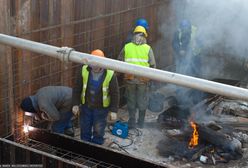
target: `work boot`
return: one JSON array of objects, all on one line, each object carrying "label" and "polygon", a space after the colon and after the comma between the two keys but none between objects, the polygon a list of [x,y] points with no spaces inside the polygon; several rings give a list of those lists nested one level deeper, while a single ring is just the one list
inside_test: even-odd
[{"label": "work boot", "polygon": [[137,125],[138,128],[144,128],[144,121],[142,122],[138,122]]},{"label": "work boot", "polygon": [[69,136],[74,137],[75,136],[74,129],[72,128],[67,128],[69,129],[65,129],[64,134]]},{"label": "work boot", "polygon": [[130,129],[134,129],[135,127],[135,120],[130,119],[132,120],[130,120],[129,118],[128,125],[129,130]]},{"label": "work boot", "polygon": [[137,125],[139,128],[143,128],[144,127],[144,123],[146,110],[140,110],[139,113],[139,117]]}]

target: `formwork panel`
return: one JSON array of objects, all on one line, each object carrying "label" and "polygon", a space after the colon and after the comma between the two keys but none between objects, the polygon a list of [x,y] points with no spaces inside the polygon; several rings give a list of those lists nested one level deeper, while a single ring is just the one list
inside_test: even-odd
[{"label": "formwork panel", "polygon": [[[159,1],[115,0],[74,0],[70,1],[62,0],[53,0],[35,1],[31,0],[15,1],[2,0],[0,10],[5,12],[0,17],[4,21],[0,26],[0,31],[4,33],[23,38],[57,46],[66,46],[74,48],[75,50],[87,53],[96,48],[103,49],[107,57],[116,59],[125,42],[128,33],[133,29],[134,23],[137,18],[144,17],[153,24],[158,22],[154,21],[158,18],[156,10],[161,2]],[[49,85],[59,85],[74,86],[75,74],[79,69],[80,65],[72,63],[66,64],[57,59],[27,51],[3,46],[0,46],[0,57],[2,65],[0,68],[0,116],[1,123],[0,132],[0,136],[4,136],[13,132],[21,130],[23,122],[23,114],[19,108],[20,101],[25,97],[35,93],[40,88]],[[154,32],[156,26],[151,26],[150,32]],[[152,41],[156,41],[157,38],[150,34]]]}]

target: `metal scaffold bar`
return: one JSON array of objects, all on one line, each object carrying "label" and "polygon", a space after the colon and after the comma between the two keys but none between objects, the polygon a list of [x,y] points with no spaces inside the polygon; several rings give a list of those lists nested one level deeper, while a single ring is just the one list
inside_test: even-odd
[{"label": "metal scaffold bar", "polygon": [[215,82],[203,79],[188,76],[176,73],[150,68],[130,64],[116,60],[107,58],[96,57],[89,54],[73,51],[73,49],[65,47],[57,47],[28,40],[23,39],[7,35],[0,34],[0,43],[18,48],[27,50],[41,54],[53,57],[60,59],[64,61],[70,61],[83,64],[99,66],[100,67],[114,70],[118,72],[132,74],[152,79],[157,81],[170,83],[199,90],[206,92],[220,95],[237,99],[244,100],[248,100],[248,90],[246,89],[228,85]]}]

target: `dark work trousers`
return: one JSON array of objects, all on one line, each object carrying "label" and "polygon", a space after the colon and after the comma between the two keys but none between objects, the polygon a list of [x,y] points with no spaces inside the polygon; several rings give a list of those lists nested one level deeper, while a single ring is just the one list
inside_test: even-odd
[{"label": "dark work trousers", "polygon": [[[92,109],[88,107],[86,106],[88,105],[83,105],[81,108],[80,120],[81,134],[81,139],[83,140],[97,144],[101,144],[100,145],[104,143],[104,132],[107,122],[108,109]],[[93,127],[93,131],[92,129]]]},{"label": "dark work trousers", "polygon": [[60,120],[56,121],[55,120],[52,124],[52,131],[56,133],[61,133],[63,134],[65,130],[65,129],[72,128],[72,123],[71,119],[73,115],[73,114],[70,110],[70,112],[61,113],[61,117]]},{"label": "dark work trousers", "polygon": [[134,128],[136,123],[136,116],[137,108],[139,113],[138,122],[138,126],[142,128],[144,124],[145,115],[147,107],[148,100],[147,95],[148,89],[147,84],[135,84],[127,83],[126,87],[127,105],[128,110],[129,114],[129,118],[128,125],[129,123],[129,128]]}]

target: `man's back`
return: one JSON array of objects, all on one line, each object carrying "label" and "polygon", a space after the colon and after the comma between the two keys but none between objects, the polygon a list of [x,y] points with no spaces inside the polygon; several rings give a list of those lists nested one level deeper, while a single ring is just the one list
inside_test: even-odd
[{"label": "man's back", "polygon": [[48,113],[49,114],[53,113],[53,116],[54,114],[56,119],[58,117],[60,112],[67,112],[71,110],[72,102],[72,88],[63,86],[48,86],[40,89],[39,89],[35,95],[35,97],[37,100],[38,106],[41,111],[44,111]]}]

